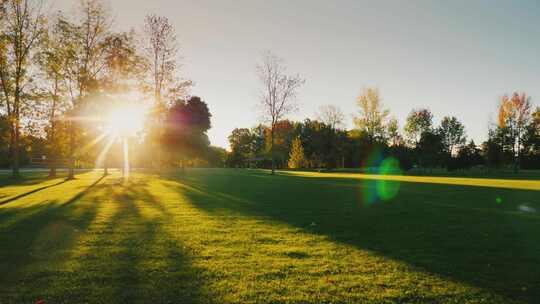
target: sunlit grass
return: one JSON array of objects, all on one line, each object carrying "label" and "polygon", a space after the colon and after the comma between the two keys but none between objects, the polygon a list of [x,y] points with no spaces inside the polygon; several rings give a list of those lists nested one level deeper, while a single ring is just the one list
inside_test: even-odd
[{"label": "sunlit grass", "polygon": [[287,171],[280,174],[282,174],[305,177],[322,178],[338,178],[349,179],[372,180],[384,180],[404,182],[440,184],[453,185],[488,187],[515,189],[530,190],[536,190],[540,191],[540,180],[526,180],[504,179],[478,178],[446,177],[422,176],[398,175],[355,174],[351,173],[329,173],[309,172]]},{"label": "sunlit grass", "polygon": [[293,175],[270,176],[265,172],[245,170],[191,170],[184,176],[135,173],[126,184],[117,172],[103,179],[100,172],[89,172],[72,181],[34,179],[24,185],[3,183],[1,200],[16,199],[0,205],[0,303],[31,303],[43,297],[49,303],[69,302],[114,303],[225,303],[229,302],[244,303],[362,302],[369,303],[485,303],[534,302],[540,295],[540,243],[540,216],[535,213],[522,213],[517,207],[524,203],[540,208],[537,191],[404,182],[395,199],[368,205],[363,204],[362,193],[372,186],[356,176],[298,173]]}]

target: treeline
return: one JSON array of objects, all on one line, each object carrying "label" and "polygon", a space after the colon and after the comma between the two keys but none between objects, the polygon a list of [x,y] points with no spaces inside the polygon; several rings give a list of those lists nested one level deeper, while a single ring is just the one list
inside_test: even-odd
[{"label": "treeline", "polygon": [[105,0],[82,0],[75,2],[74,13],[56,12],[50,16],[45,13],[48,3],[40,0],[7,0],[0,3],[0,167],[12,167],[13,175],[18,175],[20,167],[35,162],[49,166],[53,177],[57,167],[68,167],[71,179],[76,167],[112,166],[121,164],[122,148],[107,119],[112,109],[126,109],[145,106],[148,113],[142,133],[126,139],[132,148],[130,155],[134,166],[157,167],[190,163],[207,165],[223,158],[224,150],[210,148],[206,132],[210,127],[210,113],[205,102],[198,97],[189,96],[192,81],[180,77],[179,49],[174,28],[167,18],[150,14],[141,21],[142,31],[115,31],[113,25],[112,11]]},{"label": "treeline", "polygon": [[[252,128],[239,128],[234,130],[229,137],[231,151],[227,159],[227,165],[231,167],[256,167],[271,168],[272,150],[277,168],[361,168],[377,167],[386,158],[393,157],[399,160],[402,170],[408,170],[412,168],[445,168],[449,170],[461,170],[476,167],[491,168],[540,169],[540,107],[533,108],[530,98],[524,93],[515,93],[510,96],[503,96],[498,107],[498,121],[490,128],[487,140],[481,144],[467,139],[465,127],[456,117],[443,117],[439,125],[434,125],[433,116],[429,109],[413,109],[407,117],[405,124],[401,129],[396,118],[390,116],[390,111],[383,106],[377,89],[367,87],[357,99],[359,110],[354,119],[355,129],[347,130],[342,127],[345,115],[335,106],[323,106],[315,119],[306,119],[301,122],[282,120],[275,123],[273,128],[262,124]],[[274,139],[274,147],[272,148],[272,128]]]}]

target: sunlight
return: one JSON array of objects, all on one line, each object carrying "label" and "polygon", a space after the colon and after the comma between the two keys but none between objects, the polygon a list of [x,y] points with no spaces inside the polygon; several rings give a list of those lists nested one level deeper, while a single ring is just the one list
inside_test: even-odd
[{"label": "sunlight", "polygon": [[106,131],[119,136],[132,136],[138,133],[143,130],[146,114],[146,108],[140,105],[131,105],[115,109],[110,112],[107,118],[105,127]]}]

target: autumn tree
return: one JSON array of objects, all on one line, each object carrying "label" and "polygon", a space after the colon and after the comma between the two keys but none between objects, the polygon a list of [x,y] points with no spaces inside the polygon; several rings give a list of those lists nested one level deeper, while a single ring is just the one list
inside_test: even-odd
[{"label": "autumn tree", "polygon": [[306,163],[307,163],[305,156],[304,151],[300,137],[296,137],[292,142],[291,150],[289,154],[288,167],[294,169],[302,168],[306,167]]},{"label": "autumn tree", "polygon": [[360,108],[360,112],[357,117],[354,118],[354,123],[356,127],[365,132],[368,136],[371,142],[384,142],[386,138],[386,125],[390,111],[384,108],[379,94],[379,90],[374,88],[364,88],[363,92],[358,97],[356,101]]},{"label": "autumn tree", "polygon": [[501,99],[499,106],[498,121],[498,126],[507,132],[510,141],[509,143],[511,147],[514,161],[514,170],[518,170],[520,166],[521,153],[526,132],[526,128],[531,118],[531,106],[530,97],[525,93],[514,92],[511,97],[504,95]]},{"label": "autumn tree", "polygon": [[257,67],[257,71],[262,87],[260,105],[264,119],[270,123],[270,151],[272,163],[272,174],[275,174],[275,130],[276,124],[288,114],[295,110],[297,106],[295,102],[298,89],[306,82],[298,75],[287,75],[286,67],[283,60],[269,51],[263,53],[262,62]]},{"label": "autumn tree", "polygon": [[12,173],[14,177],[19,175],[20,157],[21,120],[29,100],[28,96],[32,80],[31,69],[31,58],[38,44],[44,28],[44,17],[42,11],[43,1],[37,0],[5,0],[0,3],[0,29],[2,33],[0,37],[0,88],[2,96],[0,103],[4,108],[7,115],[10,128],[10,145]]}]

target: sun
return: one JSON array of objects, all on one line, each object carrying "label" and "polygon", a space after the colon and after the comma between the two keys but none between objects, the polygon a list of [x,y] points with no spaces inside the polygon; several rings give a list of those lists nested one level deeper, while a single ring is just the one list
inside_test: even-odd
[{"label": "sun", "polygon": [[137,105],[131,105],[123,107],[117,108],[110,111],[106,119],[106,130],[110,133],[115,134],[119,136],[132,136],[138,133],[143,130],[144,125],[146,116],[146,110],[144,107]]}]

